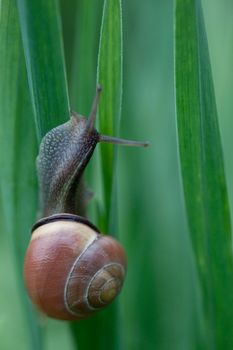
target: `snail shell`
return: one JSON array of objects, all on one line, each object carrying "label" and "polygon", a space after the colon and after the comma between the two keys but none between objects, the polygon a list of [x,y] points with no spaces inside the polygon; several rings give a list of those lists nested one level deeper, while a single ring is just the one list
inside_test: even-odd
[{"label": "snail shell", "polygon": [[31,241],[28,248],[25,259],[24,271],[25,283],[32,300],[42,312],[51,317],[64,320],[75,320],[84,318],[111,303],[120,291],[123,283],[126,267],[126,259],[124,251],[118,242],[112,238],[99,233],[97,228],[87,220],[81,217],[70,214],[56,214],[37,222],[34,226]]}]

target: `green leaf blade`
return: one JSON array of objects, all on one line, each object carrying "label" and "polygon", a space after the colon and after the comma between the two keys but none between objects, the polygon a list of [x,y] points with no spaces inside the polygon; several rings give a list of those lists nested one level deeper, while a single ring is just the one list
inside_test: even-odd
[{"label": "green leaf blade", "polygon": [[179,147],[185,199],[190,231],[193,243],[201,285],[206,323],[208,348],[226,348],[233,345],[233,338],[223,331],[233,327],[233,318],[230,311],[233,306],[233,264],[231,242],[231,226],[221,144],[214,91],[206,36],[202,11],[200,1],[188,0],[190,1],[177,0],[176,5],[175,61],[176,75],[176,100]]},{"label": "green leaf blade", "polygon": [[[103,11],[97,73],[97,81],[101,86],[103,90],[99,107],[98,130],[101,134],[116,135],[118,131],[121,111],[122,87],[122,29],[121,2],[118,0],[105,0]],[[118,302],[116,301],[101,312],[97,313],[88,320],[73,326],[79,349],[92,348],[99,350],[109,349],[111,343],[111,349],[117,350],[121,348],[121,329],[119,321],[119,315]],[[104,209],[99,215],[98,220],[103,232],[113,233],[113,227],[112,222],[116,216],[116,210],[113,217],[112,213],[116,205],[116,201],[111,199],[114,197],[114,182],[115,150],[113,146],[105,144],[101,146],[101,174],[103,186],[102,201]],[[86,337],[87,329],[92,331],[93,337]]]},{"label": "green leaf blade", "polygon": [[53,0],[49,1],[44,0],[40,1],[21,0],[17,1],[26,62],[30,89],[39,140],[51,129],[68,119],[69,113],[69,107],[63,53],[61,37],[61,30],[59,20],[59,15],[57,2]]},{"label": "green leaf blade", "polygon": [[[0,180],[1,198],[3,213],[0,220],[6,220],[6,231],[1,232],[1,235],[7,234],[10,244],[11,253],[14,258],[14,262],[16,281],[15,285],[23,307],[24,313],[15,317],[15,322],[23,323],[26,314],[28,325],[28,330],[27,335],[30,340],[31,347],[35,349],[41,349],[43,342],[42,330],[40,326],[36,315],[26,295],[23,283],[22,272],[23,261],[25,252],[30,236],[30,228],[35,218],[37,195],[35,179],[35,166],[34,161],[36,149],[35,129],[33,121],[31,117],[32,112],[26,76],[26,69],[23,54],[16,8],[15,3],[7,0],[2,0],[1,5],[0,30],[0,54],[1,58],[0,73],[0,130],[1,150],[0,155],[1,175]],[[14,312],[9,304],[9,313]],[[13,292],[9,291],[9,299]],[[30,203],[30,205],[25,205],[25,203]]]},{"label": "green leaf blade", "polygon": [[[98,51],[99,32],[102,16],[103,4],[103,0],[91,0],[87,2],[84,0],[80,0],[77,5],[76,18],[74,49],[69,77],[70,85],[71,106],[82,115],[88,116],[90,112],[96,88],[96,71]],[[66,57],[70,54],[67,47],[66,52]],[[70,32],[65,35],[70,37]],[[71,8],[70,12],[72,12]],[[66,61],[68,61],[67,57]]]},{"label": "green leaf blade", "polygon": [[[106,0],[104,4],[99,51],[97,79],[98,83],[102,86],[103,90],[99,111],[99,131],[103,134],[116,136],[118,133],[121,113],[122,93],[122,24],[121,1],[117,0]],[[105,221],[104,227],[105,231],[109,227],[112,203],[112,198],[114,194],[114,174],[115,150],[113,145],[103,145],[101,148],[101,165],[103,181],[103,193],[105,213],[104,221]]]}]

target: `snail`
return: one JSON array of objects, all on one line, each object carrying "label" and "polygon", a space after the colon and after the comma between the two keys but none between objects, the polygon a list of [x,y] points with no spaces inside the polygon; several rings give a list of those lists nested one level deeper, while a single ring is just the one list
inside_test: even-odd
[{"label": "snail", "polygon": [[121,290],[126,270],[126,258],[123,248],[114,238],[101,234],[98,229],[85,216],[85,187],[81,177],[89,161],[98,142],[105,142],[135,146],[147,146],[147,143],[125,140],[99,134],[94,126],[101,89],[98,85],[89,119],[87,119],[73,112],[69,121],[49,131],[42,140],[37,161],[37,168],[40,192],[41,218],[33,225],[31,239],[25,256],[24,269],[24,277],[26,288],[31,299],[38,309],[50,317],[63,320],[77,320],[85,318],[100,309],[111,303]]}]

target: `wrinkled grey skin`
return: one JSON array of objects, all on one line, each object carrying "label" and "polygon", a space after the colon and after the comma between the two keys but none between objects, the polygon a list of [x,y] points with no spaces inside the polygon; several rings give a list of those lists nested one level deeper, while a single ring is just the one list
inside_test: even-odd
[{"label": "wrinkled grey skin", "polygon": [[91,157],[94,150],[99,139],[99,135],[95,128],[88,129],[88,120],[78,115],[72,115],[69,121],[49,131],[42,140],[40,147],[39,154],[37,158],[37,168],[40,191],[40,198],[41,216],[51,215],[57,213],[71,213],[81,215],[85,215],[85,199],[84,201],[85,191],[81,177],[86,166]]}]

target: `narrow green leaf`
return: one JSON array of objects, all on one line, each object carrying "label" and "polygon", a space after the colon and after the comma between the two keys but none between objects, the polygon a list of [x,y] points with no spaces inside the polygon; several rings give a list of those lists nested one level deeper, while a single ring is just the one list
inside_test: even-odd
[{"label": "narrow green leaf", "polygon": [[[61,22],[64,50],[65,62],[68,87],[69,97],[70,95],[70,85],[72,77],[73,64],[76,45],[75,44],[76,32],[76,28],[79,22],[80,18],[78,17],[78,13],[77,9],[83,1],[72,0],[66,1],[68,0],[59,0],[58,3],[60,8]],[[71,105],[72,110],[75,108]],[[89,0],[88,3],[89,5]]]},{"label": "narrow green leaf", "polygon": [[[98,120],[98,130],[102,133],[116,135],[119,122],[121,104],[122,84],[122,40],[121,7],[120,1],[111,0],[104,2],[98,64],[98,76],[97,81],[103,88],[100,105]],[[95,42],[97,39],[96,35],[99,31],[98,25],[99,20],[98,11],[103,0],[99,1],[90,1],[90,4],[83,1],[79,1],[78,12],[79,10],[77,28],[78,35],[75,46],[76,56],[72,72],[72,100],[78,111],[86,115],[89,113],[94,93],[96,82],[94,67],[97,51]],[[120,348],[120,344],[118,312],[118,304],[115,302],[105,310],[98,313],[90,318],[79,323],[73,323],[72,327],[77,344],[79,349],[87,349],[106,350],[110,347],[115,350]],[[107,227],[109,222],[110,207],[111,203],[114,160],[114,154],[113,147],[105,144],[97,146],[103,150],[102,157],[103,161],[101,165],[105,184],[105,197],[103,201],[107,199],[109,203],[104,205],[109,210],[106,210],[102,219],[104,232],[110,232]],[[96,166],[93,172],[96,179]],[[91,337],[86,336],[91,333]],[[105,118],[106,113],[108,117]]]},{"label": "narrow green leaf", "polygon": [[[99,51],[97,79],[103,89],[99,111],[99,131],[103,134],[116,136],[118,133],[121,111],[122,95],[122,25],[121,0],[105,0],[104,4]],[[113,145],[101,145],[101,165],[103,181],[104,214],[103,227],[105,231],[111,226],[112,231],[114,226],[110,225],[113,218],[110,217],[112,212],[112,205],[115,199],[115,191],[113,186],[114,182],[114,177],[115,149]]]},{"label": "narrow green leaf", "polygon": [[103,6],[103,0],[89,0],[88,2],[84,0],[79,0],[77,8],[77,17],[75,30],[76,34],[74,48],[74,53],[72,59],[72,63],[70,77],[70,92],[72,107],[84,116],[88,116],[90,112],[96,89],[96,72],[98,49],[98,44],[101,18]]},{"label": "narrow green leaf", "polygon": [[185,198],[190,230],[194,248],[197,267],[199,274],[202,294],[205,323],[204,335],[206,342],[204,349],[229,349],[233,347],[233,333],[228,331],[233,328],[233,267],[230,219],[221,145],[219,131],[216,107],[206,35],[201,4],[200,0],[177,0],[175,15],[175,59],[176,81],[176,100],[180,158]]},{"label": "narrow green leaf", "polygon": [[[98,57],[99,39],[104,0],[80,0],[77,6],[74,48],[74,53],[72,59],[72,65],[70,71],[70,75],[69,79],[70,83],[70,92],[71,108],[75,110],[80,114],[85,116],[89,115],[96,90],[96,70]],[[88,186],[94,193],[93,200],[91,200],[88,206],[88,214],[95,223],[98,224],[98,214],[96,208],[99,204],[99,199],[101,196],[101,189],[99,165],[98,161],[100,144],[98,145],[91,161],[85,171],[85,176]],[[66,52],[66,57],[70,55],[67,47]],[[66,37],[71,36],[68,31]]]},{"label": "narrow green leaf", "polygon": [[33,310],[27,298],[23,285],[22,268],[25,251],[29,238],[31,225],[35,218],[37,195],[36,190],[34,161],[36,149],[36,143],[34,123],[31,117],[32,113],[26,76],[26,69],[22,49],[16,7],[14,2],[7,0],[2,0],[1,5],[0,30],[0,55],[1,59],[0,70],[0,138],[1,142],[0,163],[1,172],[0,183],[3,209],[7,232],[10,236],[11,248],[14,255],[18,286],[18,292],[20,296],[28,319],[30,341],[32,349],[41,349],[42,344],[41,331]]},{"label": "narrow green leaf", "polygon": [[29,84],[39,140],[49,130],[55,126],[65,121],[69,116],[69,110],[67,90],[61,37],[61,30],[59,20],[58,3],[54,0],[49,1],[45,0],[38,1],[24,0],[17,0],[20,22],[23,43],[26,61]]}]

